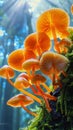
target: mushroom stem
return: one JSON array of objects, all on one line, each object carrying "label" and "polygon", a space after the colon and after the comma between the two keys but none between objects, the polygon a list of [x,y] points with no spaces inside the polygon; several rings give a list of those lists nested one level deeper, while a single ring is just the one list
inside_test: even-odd
[{"label": "mushroom stem", "polygon": [[51,111],[51,108],[49,104],[48,99],[46,96],[46,95],[41,89],[38,85],[37,87],[40,92],[40,96],[44,99],[46,107],[49,112]]},{"label": "mushroom stem", "polygon": [[45,83],[42,83],[42,85],[50,94],[51,90]]},{"label": "mushroom stem", "polygon": [[59,53],[61,53],[60,46],[59,48],[59,43],[58,43],[54,45],[54,49]]},{"label": "mushroom stem", "polygon": [[46,93],[45,95],[47,99],[56,101],[58,99],[54,96]]},{"label": "mushroom stem", "polygon": [[21,92],[26,95],[30,97],[36,101],[37,102],[41,104],[41,100],[37,97],[30,93],[22,89],[17,88],[14,84],[9,78],[9,77],[7,73],[7,79],[10,84]]},{"label": "mushroom stem", "polygon": [[49,104],[47,95],[41,90],[40,86],[36,85],[38,86],[36,86],[40,92],[41,95],[40,96],[44,99],[46,107],[49,112],[51,111],[51,108]]},{"label": "mushroom stem", "polygon": [[56,97],[52,95],[48,94],[47,94],[41,89],[39,85],[36,86],[38,90],[43,98],[45,97],[50,100],[55,100],[56,102]]},{"label": "mushroom stem", "polygon": [[44,98],[46,107],[49,112],[53,111],[52,110],[49,103],[48,99],[45,97]]},{"label": "mushroom stem", "polygon": [[33,65],[32,70],[32,78],[34,76],[35,68]]},{"label": "mushroom stem", "polygon": [[30,87],[33,93],[37,95],[40,95],[40,92],[37,90],[31,85],[30,86]]},{"label": "mushroom stem", "polygon": [[57,46],[58,43],[56,34],[55,27],[53,25],[51,29],[52,29],[52,32],[54,40],[55,45]]},{"label": "mushroom stem", "polygon": [[55,46],[54,44],[54,48],[56,48],[56,49],[60,54],[60,49],[58,43],[59,45],[56,34],[55,27],[52,26],[52,32],[54,40]]},{"label": "mushroom stem", "polygon": [[27,70],[27,75],[28,73],[30,80],[32,77],[29,70]]},{"label": "mushroom stem", "polygon": [[36,117],[37,115],[37,114],[29,110],[27,110],[29,109],[25,107],[23,102],[21,102],[21,106],[27,113],[31,114],[31,115]]},{"label": "mushroom stem", "polygon": [[40,96],[44,99],[46,106],[47,110],[50,112],[52,110],[49,104],[48,99],[51,100],[52,100],[56,101],[56,97],[53,96],[49,94],[45,94],[42,89],[41,89],[39,85],[36,86],[37,88],[40,92]]}]

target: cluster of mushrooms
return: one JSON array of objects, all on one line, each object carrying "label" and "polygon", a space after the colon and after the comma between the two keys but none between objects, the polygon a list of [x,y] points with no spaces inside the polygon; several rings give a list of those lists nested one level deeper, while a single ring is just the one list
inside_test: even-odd
[{"label": "cluster of mushrooms", "polygon": [[[22,48],[15,50],[9,54],[7,62],[9,64],[4,66],[0,68],[0,77],[5,78],[7,79],[9,83],[21,93],[11,98],[7,101],[7,105],[14,107],[21,107],[25,110],[30,114],[34,116],[38,116],[36,115],[38,114],[28,109],[27,106],[33,103],[35,102],[33,101],[39,102],[37,103],[42,104],[42,98],[44,102],[47,110],[47,111],[51,113],[52,109],[49,102],[51,100],[55,101],[58,99],[50,93],[53,91],[60,87],[60,88],[63,87],[60,81],[60,76],[59,76],[62,72],[65,76],[64,68],[65,69],[69,63],[69,61],[65,56],[61,55],[63,51],[65,54],[69,48],[67,47],[71,45],[71,41],[67,39],[67,37],[69,34],[69,32],[68,32],[70,20],[68,14],[63,10],[58,8],[54,8],[49,10],[48,10],[40,15],[36,23],[36,32],[29,35],[28,35],[24,41],[24,48]],[[48,77],[50,78],[52,82],[53,90],[46,84],[46,77]],[[20,73],[16,78],[14,82],[10,79],[14,78],[15,74],[14,70],[15,71],[19,71]],[[32,93],[28,91],[29,87],[32,91]],[[51,48],[53,48],[53,51],[51,51]],[[53,44],[54,41],[54,46]]]}]

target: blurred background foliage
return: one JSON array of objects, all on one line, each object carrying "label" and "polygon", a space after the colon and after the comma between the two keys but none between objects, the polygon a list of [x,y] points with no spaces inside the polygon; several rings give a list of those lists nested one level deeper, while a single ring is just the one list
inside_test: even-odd
[{"label": "blurred background foliage", "polygon": [[[7,58],[10,52],[19,48],[22,48],[24,45],[24,39],[31,33],[35,31],[36,31],[36,21],[39,15],[46,10],[52,8],[56,7],[64,9],[69,15],[70,17],[70,26],[73,26],[73,17],[71,13],[70,8],[73,3],[73,0],[53,0],[55,1],[49,0],[0,0],[0,67],[7,63]],[[6,105],[7,100],[13,96],[19,93],[19,92],[12,87],[7,81],[0,78],[0,130],[17,130],[21,127],[25,127],[27,124],[30,118],[32,118],[32,117],[28,115],[25,111],[20,108],[16,109],[14,109]],[[34,107],[33,105],[32,107]]]}]

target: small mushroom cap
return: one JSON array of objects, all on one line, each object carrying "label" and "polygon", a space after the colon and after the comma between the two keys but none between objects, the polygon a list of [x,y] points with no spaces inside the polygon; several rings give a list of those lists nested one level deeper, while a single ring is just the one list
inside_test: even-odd
[{"label": "small mushroom cap", "polygon": [[26,106],[27,106],[33,103],[34,102],[33,99],[32,99],[29,97],[22,94],[19,94],[11,98],[7,101],[7,105],[14,107],[21,107],[21,102],[23,102],[25,107]]},{"label": "small mushroom cap", "polygon": [[25,71],[32,70],[30,69],[36,68],[34,69],[39,69],[39,60],[35,59],[30,59],[26,60],[23,64],[23,67]]},{"label": "small mushroom cap", "polygon": [[23,72],[24,71],[22,65],[25,60],[32,58],[36,58],[36,57],[34,53],[32,51],[28,50],[27,51],[23,49],[19,49],[14,51],[8,56],[8,62],[9,66],[18,71]]},{"label": "small mushroom cap", "polygon": [[44,52],[40,60],[40,69],[44,74],[49,75],[47,74],[58,72],[58,73],[64,70],[67,65],[69,62],[69,61],[65,56],[52,52],[47,52],[49,51],[45,52]]},{"label": "small mushroom cap", "polygon": [[68,14],[63,10],[59,8],[54,8],[52,9],[51,9],[47,11],[45,11],[45,12],[41,14],[37,21],[36,27],[38,32],[43,32],[47,33],[50,38],[53,38],[52,32],[51,28],[54,27],[57,35],[59,38],[59,36],[62,37],[60,36],[64,37],[70,34],[68,33],[67,29],[69,25],[70,21]]},{"label": "small mushroom cap", "polygon": [[0,77],[5,78],[7,78],[7,74],[8,75],[10,79],[14,77],[15,74],[13,69],[9,66],[8,65],[4,65],[1,69],[0,67]]},{"label": "small mushroom cap", "polygon": [[22,78],[26,78],[24,79],[29,80],[29,75],[28,74],[24,72],[24,73],[19,74],[17,78],[21,77]]},{"label": "small mushroom cap", "polygon": [[25,49],[30,50],[35,50],[36,49],[37,39],[36,41],[37,37],[36,33],[31,33],[33,34],[28,35],[25,40],[24,43],[24,45]]},{"label": "small mushroom cap", "polygon": [[71,40],[67,38],[62,39],[59,43],[61,46],[61,44],[67,46],[65,45],[70,46],[72,44]]},{"label": "small mushroom cap", "polygon": [[22,77],[17,77],[14,83],[14,85],[17,86],[15,87],[20,89],[27,88],[28,88],[30,84],[29,84],[28,80]]},{"label": "small mushroom cap", "polygon": [[46,78],[43,76],[39,74],[35,74],[31,80],[32,84],[34,84],[38,82],[44,83],[45,81],[46,83]]},{"label": "small mushroom cap", "polygon": [[57,52],[58,50],[57,48],[59,47],[59,52],[62,53],[67,53],[69,45],[70,47],[72,43],[72,41],[70,39],[66,38],[63,39],[59,42],[60,43],[56,45],[58,46],[54,46],[54,48]]}]

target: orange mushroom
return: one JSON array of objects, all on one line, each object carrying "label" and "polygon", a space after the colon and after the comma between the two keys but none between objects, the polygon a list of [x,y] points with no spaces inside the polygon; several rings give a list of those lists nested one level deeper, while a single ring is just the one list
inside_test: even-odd
[{"label": "orange mushroom", "polygon": [[19,107],[21,107],[30,114],[34,116],[37,116],[37,114],[27,109],[26,106],[27,106],[33,103],[34,102],[33,99],[32,99],[29,97],[22,94],[19,94],[11,98],[7,101],[7,105],[11,106],[12,107],[16,107],[14,108]]},{"label": "orange mushroom", "polygon": [[32,77],[31,82],[33,84],[41,84],[50,94],[51,91],[49,87],[45,84],[46,80],[47,79],[43,76],[39,74],[36,74]]},{"label": "orange mushroom", "polygon": [[[23,89],[24,88],[24,85],[26,83],[28,84],[28,82],[27,81],[25,82],[25,79],[23,83],[21,83],[23,81],[23,78],[21,78],[21,79],[19,78],[18,83],[20,79],[20,85],[22,85],[19,87],[19,86],[15,85],[15,83],[14,83],[9,79],[9,76],[7,76],[7,79],[9,83],[15,88],[24,94],[32,98],[33,99],[37,102],[41,104],[41,100],[39,98],[35,96],[34,95],[26,91],[26,90]],[[17,82],[16,84],[18,84]],[[24,83],[24,84],[23,83]]]},{"label": "orange mushroom", "polygon": [[69,62],[69,60],[64,56],[63,55],[52,52],[46,51],[48,52],[44,52],[41,57],[40,60],[40,68],[43,73],[47,75],[53,72],[53,73],[58,72],[60,72],[65,69],[65,68]]},{"label": "orange mushroom", "polygon": [[40,60],[40,69],[44,74],[49,75],[53,82],[53,84],[55,80],[58,80],[58,76],[63,70],[64,72],[64,70],[68,64],[69,62],[69,61],[65,56],[52,52],[47,52],[49,51],[45,52],[44,52],[41,57]]},{"label": "orange mushroom", "polygon": [[[28,96],[37,102],[41,104],[41,100],[37,97],[35,95],[32,94],[22,88],[27,88],[29,85],[32,85],[27,81],[27,79],[24,79],[25,78],[19,77],[17,81],[15,81],[15,83],[12,82],[9,78],[9,77],[7,78],[10,84],[11,84],[12,86],[24,94]],[[26,86],[23,86],[26,85]],[[17,86],[17,85],[19,85]],[[18,83],[19,83],[19,84]]]},{"label": "orange mushroom", "polygon": [[14,77],[15,74],[13,69],[9,66],[8,65],[4,65],[4,66],[0,68],[0,77],[8,79],[6,78],[9,77],[10,79]]},{"label": "orange mushroom", "polygon": [[14,83],[15,87],[19,89],[23,89],[32,88],[31,79],[27,79],[26,75],[24,74],[26,73],[21,73],[23,74],[19,74]]},{"label": "orange mushroom", "polygon": [[50,38],[54,38],[54,43],[57,44],[58,44],[57,37],[63,37],[63,38],[68,36],[69,35],[68,31],[68,27],[70,22],[68,21],[70,21],[69,18],[68,14],[63,10],[59,8],[55,8],[51,9],[47,11],[46,11],[40,15],[37,21],[36,26],[38,32],[45,32]]},{"label": "orange mushroom", "polygon": [[[29,86],[27,85],[30,85],[28,81],[26,81],[28,80],[22,77],[18,77],[18,80],[17,78],[16,83],[13,83],[11,80],[11,78],[15,77],[14,76],[14,72],[12,68],[10,66],[6,65],[1,68],[0,69],[0,77],[5,78],[6,78],[11,85],[18,90],[26,95],[30,97],[36,101],[41,104],[41,100],[37,97],[26,91],[21,88],[24,88],[24,84],[26,88],[27,87]],[[18,86],[17,87],[17,85],[18,85]],[[20,85],[21,85],[21,86],[20,87]]]},{"label": "orange mushroom", "polygon": [[[45,82],[47,80],[42,76],[37,75],[32,78],[31,82],[32,84],[28,83],[30,82],[29,81],[22,77],[18,76],[16,79],[14,84],[16,88],[22,90],[22,89],[26,89],[26,88],[30,87],[34,94],[35,94],[44,98],[45,102],[48,102],[46,101],[49,97],[50,100],[56,100],[56,98],[55,97],[48,94],[45,94],[41,88],[40,89],[39,85],[41,82]],[[48,103],[48,106],[46,105],[48,109],[49,107],[49,112],[50,110],[51,109],[50,107]],[[36,84],[36,90],[35,87],[32,85],[33,84]],[[47,86],[48,91],[51,92],[49,88]]]},{"label": "orange mushroom", "polygon": [[52,100],[56,100],[56,98],[55,97],[48,94],[46,95],[44,91],[41,89],[40,85],[42,85],[50,94],[51,91],[49,87],[45,84],[46,80],[47,79],[43,76],[39,74],[36,74],[32,77],[31,82],[32,84],[36,85],[36,87],[38,91],[39,92],[34,93],[36,94],[40,93],[38,94],[43,94],[43,95],[48,97],[48,98]]},{"label": "orange mushroom", "polygon": [[28,80],[22,77],[17,77],[14,83],[14,85],[17,86],[15,87],[20,89],[29,88],[30,84],[29,84]]},{"label": "orange mushroom", "polygon": [[31,51],[29,50],[20,49],[13,51],[8,57],[8,62],[9,66],[18,71],[23,72],[24,71],[22,65],[25,60],[32,58],[36,58],[36,55]]},{"label": "orange mushroom", "polygon": [[30,76],[31,78],[30,71],[32,71],[32,75],[34,75],[35,70],[39,70],[39,60],[35,59],[31,58],[33,59],[29,59],[24,62],[22,66],[23,66],[24,71],[26,71]]},{"label": "orange mushroom", "polygon": [[[62,39],[59,43],[60,44],[55,45],[54,48],[58,53],[67,53],[68,49],[68,47],[70,47],[72,43],[70,39],[66,38]],[[59,48],[59,49],[58,50],[58,48]]]}]

